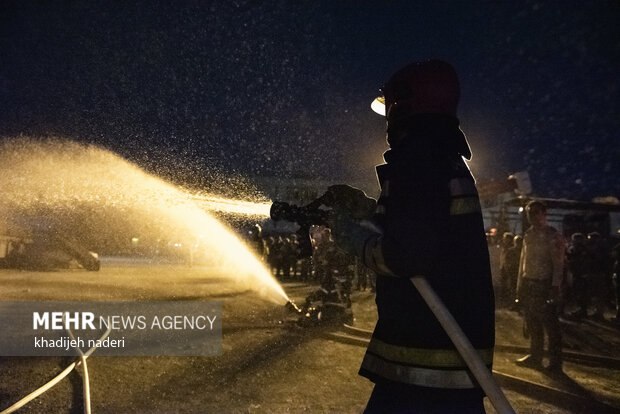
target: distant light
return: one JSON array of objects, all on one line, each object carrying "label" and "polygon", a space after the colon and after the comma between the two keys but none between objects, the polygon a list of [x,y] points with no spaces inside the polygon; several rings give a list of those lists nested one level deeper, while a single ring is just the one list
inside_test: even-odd
[{"label": "distant light", "polygon": [[371,104],[371,109],[375,112],[380,115],[385,116],[385,98],[381,96],[376,98],[375,99]]},{"label": "distant light", "polygon": [[175,243],[174,246],[176,247],[180,247],[183,245],[180,243]]},{"label": "distant light", "polygon": [[139,238],[135,237],[134,236],[131,240],[131,241],[133,244],[137,244],[139,242]]},{"label": "distant light", "polygon": [[523,213],[524,209],[523,207],[520,207],[518,210],[519,213]]}]

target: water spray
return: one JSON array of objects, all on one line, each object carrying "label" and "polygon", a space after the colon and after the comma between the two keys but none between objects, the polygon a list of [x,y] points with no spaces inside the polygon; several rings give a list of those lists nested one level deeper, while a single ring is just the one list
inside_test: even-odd
[{"label": "water spray", "polygon": [[[146,234],[157,240],[161,238],[191,240],[194,246],[203,250],[207,258],[217,257],[214,264],[242,283],[247,283],[262,296],[277,303],[289,302],[289,298],[276,280],[235,234],[205,211],[207,210],[268,217],[270,204],[227,199],[207,194],[190,194],[149,174],[109,151],[68,141],[54,140],[42,142],[21,138],[2,142],[0,146],[0,165],[9,173],[0,175],[0,186],[3,190],[3,196],[0,200],[0,231],[17,234],[21,239],[46,232],[57,235],[69,234],[64,243],[77,250],[86,267],[98,268],[99,263],[95,256],[89,257],[77,243],[87,244],[125,243],[135,238],[136,243],[145,237],[137,238],[136,234]],[[52,388],[78,366],[83,368],[84,413],[90,413],[90,387],[86,360],[95,351],[94,347],[85,353],[78,349],[79,358],[49,382],[4,410],[0,414],[12,413]],[[101,340],[111,333],[108,328]],[[176,242],[175,246],[181,247],[184,243]]]},{"label": "water spray", "polygon": [[3,196],[0,200],[0,232],[20,238],[34,238],[46,231],[64,235],[93,251],[104,248],[114,253],[134,248],[131,241],[135,238],[137,247],[147,254],[164,254],[176,260],[191,258],[192,264],[208,266],[226,275],[239,285],[240,290],[251,288],[267,299],[280,304],[288,300],[286,293],[259,259],[250,251],[241,238],[214,217],[210,212],[222,212],[261,217],[268,217],[270,204],[263,201],[253,202],[224,198],[208,193],[193,194],[149,174],[113,153],[97,147],[64,140],[35,141],[25,137],[0,143],[0,165],[9,173],[0,175],[0,186],[3,190]]},{"label": "water spray", "polygon": [[[299,257],[310,257],[313,252],[313,248],[309,230],[312,225],[328,225],[330,213],[339,211],[345,212],[355,219],[362,220],[370,218],[376,209],[376,201],[368,196],[361,190],[345,185],[333,185],[324,194],[310,203],[301,207],[277,201],[272,204],[270,211],[270,217],[274,220],[285,220],[297,223],[300,227],[297,232],[299,243]],[[293,302],[289,300],[285,306],[287,310],[303,316],[303,311]]]},{"label": "water spray", "polygon": [[222,198],[208,194],[196,194],[189,197],[202,207],[208,210],[227,213],[238,214],[242,214],[248,216],[254,216],[264,218],[269,217],[271,204],[268,202],[254,202],[243,200]]},{"label": "water spray", "polygon": [[292,300],[290,300],[285,304],[285,308],[289,311],[293,313],[300,314],[302,313],[302,309],[297,306]]}]

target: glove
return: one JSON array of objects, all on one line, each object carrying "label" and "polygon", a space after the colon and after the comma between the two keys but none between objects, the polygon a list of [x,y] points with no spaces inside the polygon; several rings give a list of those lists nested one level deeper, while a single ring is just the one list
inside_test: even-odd
[{"label": "glove", "polygon": [[356,219],[367,219],[371,217],[375,211],[377,203],[375,199],[368,197],[362,190],[343,184],[329,186],[324,196],[325,203],[331,207],[336,209],[347,210],[347,214]]},{"label": "glove", "polygon": [[361,224],[352,218],[350,214],[343,210],[333,210],[328,220],[328,224],[331,230],[333,239],[338,247],[344,251],[354,256],[363,257],[365,245],[368,239],[380,235],[376,231]]}]

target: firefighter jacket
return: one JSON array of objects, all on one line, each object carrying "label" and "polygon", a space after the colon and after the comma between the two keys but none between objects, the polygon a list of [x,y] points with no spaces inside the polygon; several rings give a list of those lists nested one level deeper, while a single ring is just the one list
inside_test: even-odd
[{"label": "firefighter jacket", "polygon": [[359,373],[374,382],[396,382],[416,386],[451,389],[478,388],[473,376],[451,341],[409,279],[414,276],[424,276],[447,307],[488,366],[492,364],[494,341],[494,302],[488,251],[477,190],[462,156],[470,156],[467,143],[455,117],[437,116],[416,116],[408,127],[405,135],[384,154],[386,163],[376,168],[382,191],[373,220],[382,233],[366,241],[363,260],[366,265],[377,272],[376,297],[378,320]]}]

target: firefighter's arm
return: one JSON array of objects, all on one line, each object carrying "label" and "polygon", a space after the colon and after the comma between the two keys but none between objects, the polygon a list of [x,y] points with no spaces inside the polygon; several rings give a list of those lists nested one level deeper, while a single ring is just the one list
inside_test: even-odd
[{"label": "firefighter's arm", "polygon": [[442,242],[451,236],[455,229],[449,228],[452,221],[451,200],[448,186],[441,183],[434,179],[425,179],[412,182],[408,179],[393,181],[386,202],[385,214],[376,220],[382,223],[383,234],[368,241],[365,250],[364,261],[366,265],[379,271],[380,274],[409,278],[416,275],[428,277],[437,273],[437,269],[447,252],[442,250]]},{"label": "firefighter's arm", "polygon": [[380,275],[395,276],[408,278],[414,275],[428,275],[434,273],[434,268],[441,259],[440,241],[450,230],[446,228],[448,221],[446,200],[423,188],[418,191],[412,191],[405,195],[400,196],[398,192],[394,191],[392,202],[386,214],[379,220],[383,223],[381,233],[377,233],[366,239],[362,251],[361,259],[365,265]]},{"label": "firefighter's arm", "polygon": [[[436,248],[437,243],[432,240],[432,232],[425,232],[419,227],[410,231],[417,231],[417,233],[410,233],[410,235],[415,237],[397,238],[389,234],[377,234],[367,240],[364,246],[363,252],[361,257],[364,264],[378,274],[384,276],[394,276],[409,277],[412,275],[429,275],[432,271],[432,262],[439,257]],[[428,233],[431,237],[427,238],[424,246],[415,239],[417,235],[419,237]]]},{"label": "firefighter's arm", "polygon": [[370,221],[362,221],[354,219],[344,211],[334,210],[330,217],[329,224],[334,240],[338,247],[351,255],[363,259],[364,255],[364,251],[368,242],[380,235],[380,230],[373,225]]}]

